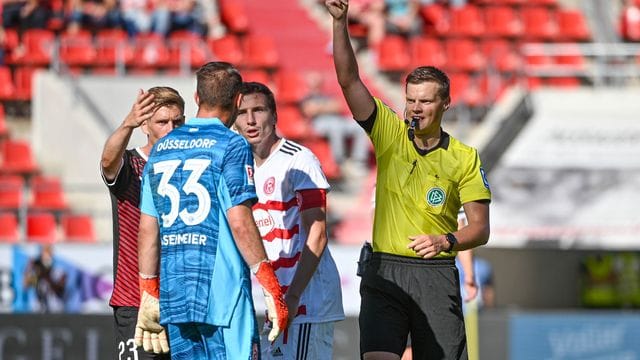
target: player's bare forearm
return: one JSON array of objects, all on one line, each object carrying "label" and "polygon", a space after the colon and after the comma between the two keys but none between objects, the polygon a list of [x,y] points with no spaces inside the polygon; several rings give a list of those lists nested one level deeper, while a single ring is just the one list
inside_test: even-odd
[{"label": "player's bare forearm", "polygon": [[138,264],[140,273],[148,275],[156,275],[159,271],[159,256],[160,252],[159,233],[159,225],[157,220],[155,217],[142,213],[140,219],[138,239]]},{"label": "player's bare forearm", "polygon": [[227,216],[232,233],[237,246],[241,254],[248,266],[252,266],[266,259],[266,254],[263,243],[253,217],[251,208],[248,201],[244,203],[230,208],[227,212]]},{"label": "player's bare forearm", "polygon": [[308,237],[303,250],[293,279],[287,292],[287,297],[292,296],[299,298],[312,278],[316,270],[322,255],[327,246],[328,240],[326,234],[326,211],[324,207],[318,207],[305,210],[301,214],[303,227],[307,229]]}]

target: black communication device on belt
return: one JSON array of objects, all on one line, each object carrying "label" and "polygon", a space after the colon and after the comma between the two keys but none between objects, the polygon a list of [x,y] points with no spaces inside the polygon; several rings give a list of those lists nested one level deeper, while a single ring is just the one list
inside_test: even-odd
[{"label": "black communication device on belt", "polygon": [[370,242],[365,242],[362,247],[360,253],[359,260],[358,260],[357,273],[358,277],[363,275],[370,260],[373,252],[373,249]]}]

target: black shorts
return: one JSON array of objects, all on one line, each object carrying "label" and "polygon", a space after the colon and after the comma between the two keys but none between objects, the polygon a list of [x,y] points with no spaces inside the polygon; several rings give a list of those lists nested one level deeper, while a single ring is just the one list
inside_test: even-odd
[{"label": "black shorts", "polygon": [[391,352],[401,356],[407,344],[407,338],[410,333],[414,359],[467,359],[466,337],[459,284],[458,272],[453,259],[420,259],[380,253],[374,253],[362,278],[360,286],[361,304],[359,320],[360,332],[360,354],[375,351]]},{"label": "black shorts", "polygon": [[[159,359],[170,360],[170,354],[162,354],[162,355],[145,352],[142,348],[136,349],[134,338],[138,312],[138,308],[134,307],[114,307],[115,348],[115,359],[137,359],[144,360]],[[137,357],[133,355],[137,352]]]}]

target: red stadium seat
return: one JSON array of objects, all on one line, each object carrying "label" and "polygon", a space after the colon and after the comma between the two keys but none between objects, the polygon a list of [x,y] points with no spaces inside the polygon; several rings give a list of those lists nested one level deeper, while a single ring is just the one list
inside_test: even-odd
[{"label": "red stadium seat", "polygon": [[8,63],[20,65],[39,66],[48,66],[50,63],[55,40],[55,36],[52,31],[41,29],[26,29],[23,35],[24,52],[20,53],[13,51],[7,60]]},{"label": "red stadium seat", "polygon": [[415,68],[419,66],[430,65],[440,68],[446,64],[445,50],[441,42],[437,39],[424,37],[413,37],[410,41],[409,45],[410,47],[411,59],[410,68]]},{"label": "red stadium seat", "polygon": [[133,50],[129,43],[126,31],[119,29],[103,29],[98,31],[95,38],[96,58],[96,66],[108,67],[112,67],[117,64],[126,65],[131,61],[134,55]]},{"label": "red stadium seat", "polygon": [[275,76],[275,89],[277,101],[288,104],[294,104],[300,101],[306,96],[308,89],[306,80],[302,74],[293,70],[280,70]]},{"label": "red stadium seat", "polygon": [[0,175],[0,209],[7,210],[19,210],[23,203],[23,197],[25,185],[25,181],[23,177],[19,175]]},{"label": "red stadium seat", "polygon": [[130,62],[130,66],[140,69],[155,69],[167,67],[169,60],[169,51],[166,45],[163,37],[155,33],[141,33],[136,36],[134,46],[134,56]]},{"label": "red stadium seat", "polygon": [[591,34],[585,18],[583,14],[580,10],[568,9],[560,9],[557,14],[559,29],[559,37],[561,41],[589,41],[591,38]]},{"label": "red stadium seat", "polygon": [[250,34],[244,37],[243,44],[244,62],[244,66],[249,68],[268,69],[276,69],[279,65],[279,55],[273,38],[267,35]]},{"label": "red stadium seat", "polygon": [[519,53],[515,49],[515,48],[508,40],[502,39],[491,39],[485,41],[480,45],[483,53],[487,59],[488,63],[494,68],[501,72],[515,72],[521,70],[523,64],[523,60]]},{"label": "red stadium seat", "polygon": [[80,242],[96,242],[96,234],[94,228],[93,219],[90,215],[84,214],[70,214],[62,216],[61,220],[63,237],[65,241]]},{"label": "red stadium seat", "polygon": [[222,61],[228,62],[238,66],[243,63],[243,54],[241,45],[238,37],[228,34],[223,37],[218,39],[208,39],[207,43],[214,57]]},{"label": "red stadium seat", "polygon": [[36,176],[31,179],[30,188],[31,186],[31,195],[30,208],[37,210],[55,210],[60,211],[69,209],[65,197],[64,190],[59,178],[48,176]]},{"label": "red stadium seat", "polygon": [[313,138],[302,141],[302,144],[310,149],[315,154],[319,161],[326,177],[330,180],[336,180],[340,179],[342,175],[339,164],[335,160],[329,145],[323,138]]},{"label": "red stadium seat", "polygon": [[18,46],[19,42],[19,39],[18,34],[16,29],[6,28],[3,30],[5,31],[4,38],[4,42],[2,45],[7,53],[9,53]]},{"label": "red stadium seat", "polygon": [[30,144],[28,141],[7,139],[1,144],[2,148],[0,152],[3,156],[0,162],[0,173],[16,174],[31,175],[39,170],[35,160],[33,156]]},{"label": "red stadium seat", "polygon": [[447,66],[450,70],[457,71],[465,71],[472,72],[481,70],[486,64],[486,60],[475,41],[461,38],[462,39],[450,39],[446,41],[445,46],[447,61]]},{"label": "red stadium seat", "polygon": [[185,30],[173,31],[169,36],[168,42],[169,44],[169,55],[168,66],[173,67],[181,67],[184,62],[189,68],[198,68],[207,62],[211,57],[205,44],[201,36],[193,32]]},{"label": "red stadium seat", "polygon": [[253,70],[244,70],[241,72],[242,74],[243,81],[248,82],[258,82],[270,86],[271,84],[271,77],[268,72],[264,70],[255,69]]},{"label": "red stadium seat", "polygon": [[633,6],[629,5],[623,9],[620,18],[620,33],[622,37],[626,40],[631,41],[640,41],[640,5]]},{"label": "red stadium seat", "polygon": [[524,26],[520,17],[513,7],[509,6],[491,6],[485,9],[485,13],[486,35],[492,37],[503,37],[514,38],[519,37],[523,34]]},{"label": "red stadium seat", "polygon": [[450,13],[450,35],[457,36],[480,37],[484,35],[485,29],[484,19],[482,11],[476,6],[469,3],[461,7],[453,7]]},{"label": "red stadium seat", "polygon": [[59,44],[60,42],[59,54],[61,61],[71,67],[76,66],[88,67],[93,66],[96,58],[96,52],[94,47],[91,33],[87,30],[79,30],[78,32],[72,33],[64,32],[59,37]]},{"label": "red stadium seat", "polygon": [[12,73],[10,68],[6,66],[0,66],[0,101],[6,101],[14,99],[16,90],[12,76]]},{"label": "red stadium seat", "polygon": [[32,85],[34,73],[41,69],[27,66],[22,66],[24,67],[19,67],[14,70],[14,83],[16,87],[14,98],[15,100],[26,101],[30,101],[32,96]]},{"label": "red stadium seat", "polygon": [[28,242],[34,242],[44,244],[51,244],[57,241],[58,237],[58,232],[56,220],[54,214],[46,212],[40,212],[36,213],[30,213],[27,215],[26,236]]},{"label": "red stadium seat", "polygon": [[219,0],[220,10],[220,16],[222,21],[232,33],[241,34],[247,33],[249,29],[249,19],[245,8],[241,2],[229,0]]},{"label": "red stadium seat", "polygon": [[528,40],[533,41],[544,41],[557,40],[559,31],[555,16],[555,13],[544,7],[540,6],[533,7],[524,7],[521,12],[525,28],[524,38]]},{"label": "red stadium seat", "polygon": [[409,48],[407,40],[401,36],[387,35],[381,41],[378,47],[378,67],[381,71],[388,72],[402,72],[407,70],[410,64],[411,58],[410,60]]},{"label": "red stadium seat", "polygon": [[423,34],[430,36],[445,36],[451,28],[449,18],[448,9],[449,8],[437,3],[433,3],[426,5],[422,5],[419,11],[424,23],[423,26]]},{"label": "red stadium seat", "polygon": [[0,243],[17,243],[19,239],[19,226],[16,214],[12,212],[0,212]]},{"label": "red stadium seat", "polygon": [[278,116],[276,125],[279,133],[286,138],[297,141],[315,137],[315,134],[311,126],[308,121],[304,119],[297,106],[291,105],[280,105],[277,110]]}]

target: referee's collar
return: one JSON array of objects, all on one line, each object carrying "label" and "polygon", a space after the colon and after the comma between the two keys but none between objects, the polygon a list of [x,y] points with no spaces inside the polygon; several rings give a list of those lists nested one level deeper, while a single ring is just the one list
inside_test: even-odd
[{"label": "referee's collar", "polygon": [[423,156],[440,148],[445,149],[443,150],[448,150],[449,145],[450,141],[450,135],[441,128],[441,135],[438,144],[434,147],[430,149],[422,149],[417,146],[414,140],[412,143],[414,147],[419,154]]}]

